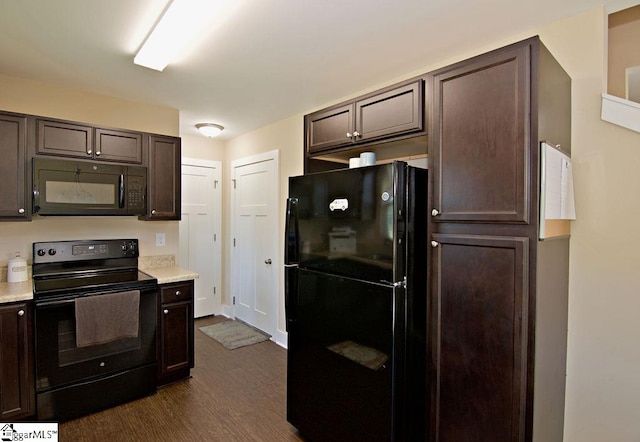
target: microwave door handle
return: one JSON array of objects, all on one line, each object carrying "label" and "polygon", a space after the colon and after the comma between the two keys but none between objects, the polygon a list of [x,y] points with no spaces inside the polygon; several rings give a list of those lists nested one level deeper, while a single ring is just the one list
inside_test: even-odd
[{"label": "microwave door handle", "polygon": [[125,206],[125,198],[124,179],[124,175],[120,173],[119,180],[119,208],[124,208]]}]

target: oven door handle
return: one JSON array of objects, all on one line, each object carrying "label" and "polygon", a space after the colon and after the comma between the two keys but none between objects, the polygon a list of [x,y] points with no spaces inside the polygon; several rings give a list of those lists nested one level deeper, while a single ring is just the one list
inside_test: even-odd
[{"label": "oven door handle", "polygon": [[75,303],[75,299],[77,299],[77,296],[72,297],[74,298],[70,298],[62,299],[58,298],[54,300],[40,300],[35,302],[35,306],[36,308],[41,307],[53,307],[68,304]]},{"label": "oven door handle", "polygon": [[125,192],[124,179],[124,175],[120,173],[119,180],[119,208],[124,208],[125,206]]}]

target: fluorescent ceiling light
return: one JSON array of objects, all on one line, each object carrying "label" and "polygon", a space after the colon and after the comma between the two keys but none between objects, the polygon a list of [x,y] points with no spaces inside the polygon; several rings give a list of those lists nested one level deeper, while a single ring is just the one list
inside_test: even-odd
[{"label": "fluorescent ceiling light", "polygon": [[210,23],[216,13],[225,2],[212,0],[173,0],[135,57],[134,63],[142,66],[161,71],[185,49],[195,38],[199,36]]}]

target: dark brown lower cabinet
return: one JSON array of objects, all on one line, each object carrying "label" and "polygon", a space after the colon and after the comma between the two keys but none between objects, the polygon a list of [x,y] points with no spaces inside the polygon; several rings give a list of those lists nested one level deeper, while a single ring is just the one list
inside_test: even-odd
[{"label": "dark brown lower cabinet", "polygon": [[432,301],[432,311],[437,312],[432,323],[432,335],[437,337],[432,348],[433,374],[432,397],[435,441],[472,441],[476,440],[517,441],[525,426],[523,405],[526,397],[526,356],[528,333],[527,315],[528,303],[528,238],[449,234],[434,234],[433,238],[438,244],[433,255],[435,273],[440,275]]},{"label": "dark brown lower cabinet", "polygon": [[21,419],[33,415],[35,407],[35,388],[32,329],[33,314],[30,303],[18,303],[0,306],[0,388],[1,420],[5,421]]},{"label": "dark brown lower cabinet", "polygon": [[569,238],[541,241],[528,237],[448,233],[433,235],[433,275],[430,311],[431,356],[430,391],[430,440],[434,442],[482,441],[520,442],[529,441],[562,442],[567,339]]},{"label": "dark brown lower cabinet", "polygon": [[190,281],[160,285],[158,317],[158,384],[162,385],[180,379],[188,377],[194,365],[194,328],[193,301],[194,285],[192,280]]}]

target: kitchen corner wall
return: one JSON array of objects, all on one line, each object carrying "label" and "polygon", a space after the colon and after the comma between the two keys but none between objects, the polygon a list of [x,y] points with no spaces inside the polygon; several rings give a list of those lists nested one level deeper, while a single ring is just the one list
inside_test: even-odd
[{"label": "kitchen corner wall", "polygon": [[[176,109],[139,103],[73,89],[56,87],[39,82],[0,75],[0,110],[50,117],[106,126],[174,136],[179,136],[179,113]],[[17,251],[31,263],[32,243],[37,241],[83,239],[139,238],[141,255],[153,255],[178,254],[178,223],[174,221],[140,221],[135,217],[47,217],[35,216],[31,222],[0,222],[0,267],[7,266],[7,262]],[[156,247],[155,242],[155,233],[166,233],[166,246]]]}]

